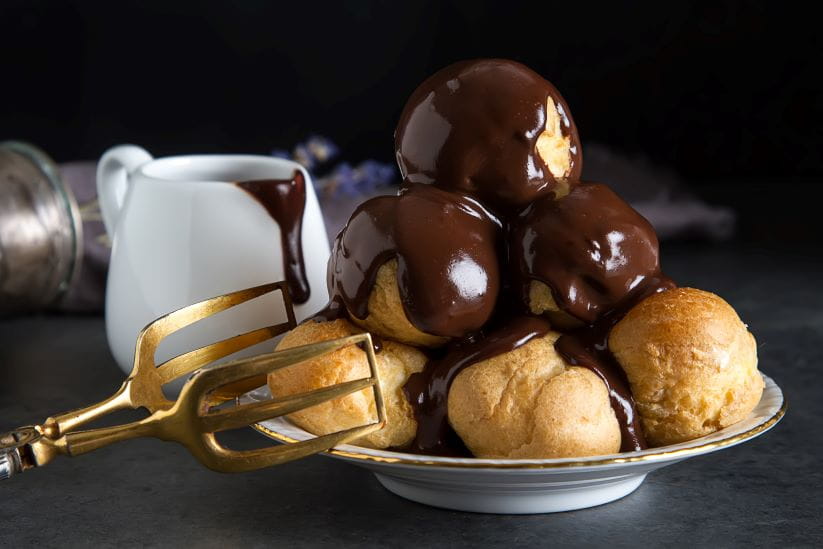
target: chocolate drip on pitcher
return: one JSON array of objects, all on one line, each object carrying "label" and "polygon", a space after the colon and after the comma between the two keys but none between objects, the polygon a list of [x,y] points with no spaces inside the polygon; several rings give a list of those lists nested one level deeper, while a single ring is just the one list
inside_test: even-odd
[{"label": "chocolate drip on pitcher", "polygon": [[292,299],[296,304],[304,303],[310,298],[310,290],[303,257],[302,242],[302,223],[306,200],[305,178],[300,170],[295,170],[291,179],[277,180],[273,179],[253,180],[234,183],[262,205],[279,226],[280,230],[284,273]]}]

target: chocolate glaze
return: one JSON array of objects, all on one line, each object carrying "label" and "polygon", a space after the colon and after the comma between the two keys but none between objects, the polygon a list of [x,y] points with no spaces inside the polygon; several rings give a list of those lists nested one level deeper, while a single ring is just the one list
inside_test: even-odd
[{"label": "chocolate glaze", "polygon": [[384,263],[396,255],[393,233],[393,221],[397,203],[397,196],[375,197],[363,203],[357,207],[344,228],[335,239],[328,265],[327,276],[328,289],[332,300],[344,305],[350,314],[359,319],[365,319],[368,314],[368,297],[375,283],[379,267]]},{"label": "chocolate glaze", "polygon": [[568,180],[579,180],[582,162],[580,141],[567,104],[555,87],[529,68],[509,60],[487,59],[456,63],[441,70],[426,80],[413,92],[402,113],[395,134],[395,148],[398,163],[405,182],[431,184],[472,194],[500,208],[512,205],[522,205],[554,190],[557,182],[535,149],[537,138],[545,130],[547,98],[552,98],[561,117],[561,132],[570,138],[572,165]]},{"label": "chocolate glaze", "polygon": [[500,276],[497,256],[501,241],[500,222],[472,199],[433,187],[420,185],[407,187],[400,195],[394,221],[394,235],[397,252],[400,294],[407,317],[421,331],[441,336],[458,337],[478,330],[491,318],[500,288]]},{"label": "chocolate glaze", "polygon": [[416,436],[411,445],[406,451],[432,455],[470,455],[450,426],[447,417],[447,404],[448,392],[452,382],[461,371],[471,365],[514,350],[535,338],[545,335],[550,329],[549,323],[539,317],[525,316],[507,317],[504,323],[486,333],[474,334],[451,344],[440,356],[431,358],[422,372],[412,374],[402,390],[411,404],[418,424]]},{"label": "chocolate glaze", "polygon": [[501,244],[500,221],[470,197],[424,185],[408,185],[398,196],[380,197],[365,202],[356,209],[345,229],[337,237],[330,261],[328,275],[330,294],[343,303],[352,315],[363,320],[368,315],[368,299],[380,266],[395,257],[398,263],[397,282],[405,314],[414,326],[426,333],[449,337],[460,337],[480,329],[491,317],[500,287],[498,248]]},{"label": "chocolate glaze", "polygon": [[306,273],[302,248],[302,223],[306,200],[305,178],[300,170],[295,170],[291,179],[277,180],[272,179],[243,181],[235,184],[249,194],[263,206],[280,227],[283,264],[286,279],[292,300],[297,303],[304,303],[310,298],[310,289]]}]

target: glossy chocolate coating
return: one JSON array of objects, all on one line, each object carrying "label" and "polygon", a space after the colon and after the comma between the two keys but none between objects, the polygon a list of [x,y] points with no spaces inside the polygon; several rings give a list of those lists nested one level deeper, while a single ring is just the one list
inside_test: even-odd
[{"label": "glossy chocolate coating", "polygon": [[545,128],[547,98],[552,97],[561,118],[561,131],[570,138],[572,162],[568,179],[575,182],[579,177],[582,165],[581,148],[577,131],[565,101],[553,85],[524,65],[506,60],[488,59],[457,63],[443,69],[426,80],[414,91],[403,111],[395,133],[395,148],[398,163],[405,182],[429,184],[469,193],[487,202],[486,206],[495,210],[513,205],[523,205],[554,190],[556,181],[535,148],[538,137]]},{"label": "glossy chocolate coating", "polygon": [[393,233],[393,222],[398,198],[394,196],[382,196],[368,200],[357,207],[344,228],[335,239],[328,265],[327,276],[328,287],[332,302],[339,301],[355,318],[364,319],[368,314],[368,297],[375,283],[378,270],[381,265],[396,255]]},{"label": "glossy chocolate coating", "polygon": [[306,183],[302,172],[296,169],[291,179],[279,180],[253,180],[234,183],[249,194],[262,205],[279,226],[281,237],[281,246],[284,271],[291,298],[296,304],[304,303],[310,298],[310,290],[303,257],[302,242],[302,223],[306,200]]},{"label": "glossy chocolate coating", "polygon": [[398,280],[401,298],[408,318],[421,331],[446,337],[460,337],[478,330],[489,320],[494,310],[500,287],[500,275],[497,257],[501,239],[500,222],[488,213],[472,199],[432,187],[414,185],[406,188],[399,197],[394,226],[398,263]]},{"label": "glossy chocolate coating", "polygon": [[658,242],[654,229],[643,217],[605,185],[594,183],[580,183],[572,188],[570,194],[557,201],[549,197],[534,202],[512,221],[509,243],[516,278],[526,301],[531,280],[540,280],[550,287],[557,305],[576,318],[588,324],[595,322],[600,315],[613,309],[634,290],[643,287],[649,279],[661,278]]}]

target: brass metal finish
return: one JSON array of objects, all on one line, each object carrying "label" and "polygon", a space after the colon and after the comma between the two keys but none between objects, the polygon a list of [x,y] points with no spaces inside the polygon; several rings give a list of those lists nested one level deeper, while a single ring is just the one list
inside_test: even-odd
[{"label": "brass metal finish", "polygon": [[[141,437],[153,437],[182,444],[205,466],[220,472],[241,472],[278,464],[322,451],[378,430],[385,424],[385,412],[371,336],[366,333],[260,355],[215,366],[206,366],[214,361],[293,329],[296,324],[292,304],[285,282],[276,282],[212,298],[175,311],[152,322],[138,335],[133,371],[115,394],[101,402],[78,410],[49,417],[42,425],[23,428],[0,436],[0,480],[30,468],[45,465],[59,455],[77,456],[120,441]],[[296,443],[245,451],[230,450],[217,441],[214,433],[246,426],[368,388],[372,389],[377,411],[375,422]],[[170,334],[197,321],[279,289],[287,312],[287,321],[229,338],[180,355],[155,366],[154,355],[160,342]],[[237,396],[265,384],[269,372],[319,357],[351,345],[360,345],[365,351],[370,370],[369,377],[287,397],[249,404],[238,404]],[[77,429],[119,409],[146,409],[150,414],[141,420],[115,426],[84,430]],[[177,399],[171,401],[163,394],[162,385],[191,374]]]}]

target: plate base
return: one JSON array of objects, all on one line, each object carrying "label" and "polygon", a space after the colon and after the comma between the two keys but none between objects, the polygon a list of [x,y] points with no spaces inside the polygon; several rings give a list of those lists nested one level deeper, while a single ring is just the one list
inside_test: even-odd
[{"label": "plate base", "polygon": [[645,478],[645,474],[626,475],[593,483],[571,483],[563,488],[554,483],[548,485],[536,484],[520,484],[504,486],[482,486],[448,485],[444,483],[432,483],[408,477],[374,473],[378,480],[387,490],[406,499],[432,506],[463,511],[499,514],[536,514],[569,511],[591,507],[611,502],[626,496],[638,488]]}]

